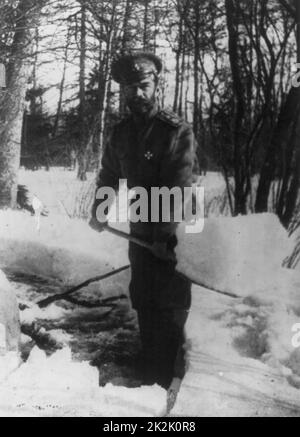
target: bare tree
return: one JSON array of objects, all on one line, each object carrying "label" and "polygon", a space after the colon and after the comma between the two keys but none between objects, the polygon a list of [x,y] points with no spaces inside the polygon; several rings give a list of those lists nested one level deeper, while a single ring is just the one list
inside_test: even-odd
[{"label": "bare tree", "polygon": [[42,8],[46,2],[43,0],[36,1],[32,0],[20,0],[17,5],[14,26],[11,32],[12,40],[11,46],[9,52],[9,62],[7,68],[7,89],[1,94],[0,124],[0,208],[16,206],[18,172],[20,161],[20,154],[23,116],[27,86],[31,71],[32,47],[34,39],[34,30],[37,26]]},{"label": "bare tree", "polygon": [[65,86],[66,76],[68,61],[69,50],[70,40],[70,32],[68,29],[67,33],[66,44],[64,51],[63,60],[63,68],[61,81],[59,85],[59,98],[57,106],[57,111],[56,111],[54,123],[52,133],[53,138],[57,133],[60,118],[62,110],[63,98],[64,90]]},{"label": "bare tree", "polygon": [[[276,125],[267,150],[260,177],[256,201],[256,212],[265,212],[268,208],[268,200],[272,184],[276,180],[278,181],[276,203],[275,207],[278,215],[285,226],[288,227],[296,207],[300,185],[299,162],[299,154],[300,102],[300,90],[296,88],[291,87],[287,96],[283,101]],[[296,23],[299,12],[299,5],[297,1],[292,4],[285,1],[280,2],[294,26]],[[299,37],[299,26],[298,22],[296,27],[297,53],[298,62],[300,62]]]}]

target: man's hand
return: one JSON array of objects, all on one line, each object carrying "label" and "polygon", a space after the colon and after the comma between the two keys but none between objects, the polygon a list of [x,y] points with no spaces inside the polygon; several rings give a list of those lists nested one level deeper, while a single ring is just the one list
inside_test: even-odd
[{"label": "man's hand", "polygon": [[176,262],[176,257],[174,253],[168,250],[167,243],[165,242],[157,242],[157,241],[153,243],[152,248],[151,250],[154,255],[158,258],[165,261],[172,261]]},{"label": "man's hand", "polygon": [[89,226],[94,230],[98,232],[101,232],[105,230],[108,224],[107,222],[102,223],[98,221],[95,217],[92,217],[90,221],[89,222]]}]

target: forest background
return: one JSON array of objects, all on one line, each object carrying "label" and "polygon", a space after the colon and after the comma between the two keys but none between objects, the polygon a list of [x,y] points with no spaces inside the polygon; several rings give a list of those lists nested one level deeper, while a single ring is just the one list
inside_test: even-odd
[{"label": "forest background", "polygon": [[299,162],[300,88],[292,85],[300,61],[299,0],[61,0],[0,0],[0,61],[6,69],[6,86],[0,92],[0,208],[15,207],[17,197],[18,175],[20,165],[32,170],[55,167],[72,167],[77,161],[77,178],[84,182],[89,171],[97,171],[113,125],[126,114],[122,89],[111,79],[111,63],[116,56],[137,50],[154,52],[164,60],[164,68],[161,80],[161,102],[192,123],[199,145],[198,153],[201,170],[220,172],[225,178],[227,199],[232,215],[270,210],[270,195],[272,195],[272,207],[284,225],[292,231],[298,226],[300,170]]}]

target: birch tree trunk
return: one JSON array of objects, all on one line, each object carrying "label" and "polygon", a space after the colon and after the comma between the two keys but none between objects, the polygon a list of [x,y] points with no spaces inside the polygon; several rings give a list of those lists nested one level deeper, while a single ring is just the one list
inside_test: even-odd
[{"label": "birch tree trunk", "polygon": [[68,30],[68,32],[64,54],[63,63],[63,69],[62,76],[59,88],[59,97],[56,114],[55,115],[55,119],[53,128],[52,133],[52,137],[56,136],[59,125],[60,118],[62,110],[63,98],[64,91],[65,87],[66,74],[67,70],[68,57],[70,38],[70,34]]},{"label": "birch tree trunk", "polygon": [[23,116],[24,111],[27,86],[31,71],[31,66],[32,46],[34,39],[34,29],[37,25],[41,9],[45,3],[44,1],[22,0],[19,4],[17,11],[16,23],[14,37],[11,48],[10,59],[7,70],[7,87],[0,97],[0,208],[16,208],[18,173],[20,162],[20,158]]},{"label": "birch tree trunk", "polygon": [[198,64],[200,49],[200,14],[199,5],[196,0],[194,3],[195,19],[195,34],[194,39],[195,37],[194,46],[194,106],[193,121],[194,131],[197,139],[199,132],[199,77]]},{"label": "birch tree trunk", "polygon": [[144,51],[148,51],[150,48],[150,38],[151,40],[150,33],[150,12],[151,12],[150,8],[150,4],[151,0],[144,0],[145,4],[144,15],[144,22],[143,41],[143,47]]},{"label": "birch tree trunk", "polygon": [[244,92],[242,79],[238,61],[239,57],[238,41],[239,37],[236,20],[236,9],[233,0],[225,0],[226,13],[229,44],[229,57],[232,75],[234,99],[234,116],[232,122],[232,133],[231,133],[234,152],[234,168],[235,190],[235,215],[242,214],[246,214],[246,204],[247,198],[244,191],[243,181],[244,179],[243,156],[243,145],[242,134],[245,114],[243,96],[244,96]]},{"label": "birch tree trunk", "polygon": [[[133,3],[132,0],[126,0],[124,16],[123,23],[123,33],[121,49],[121,54],[125,54],[129,51],[132,44],[131,34],[130,27],[130,21],[132,14],[133,7]],[[123,87],[121,84],[120,87],[119,111],[119,112],[124,115],[126,108]]]},{"label": "birch tree trunk", "polygon": [[80,62],[79,85],[79,112],[80,134],[80,141],[78,157],[78,174],[77,176],[79,180],[84,181],[87,179],[86,175],[88,163],[87,161],[86,144],[87,139],[86,128],[85,116],[86,110],[86,88],[85,84],[86,62],[86,39],[87,35],[86,22],[86,7],[85,0],[83,0],[81,4],[81,16],[80,39]]},{"label": "birch tree trunk", "polygon": [[[117,4],[118,0],[112,0],[112,9],[109,27],[107,35],[105,52],[104,59],[104,68],[102,78],[103,83],[99,85],[101,89],[101,93],[99,105],[99,112],[97,116],[97,121],[95,127],[95,133],[98,126],[99,128],[98,155],[98,166],[102,165],[101,164],[102,154],[104,145],[105,129],[105,125],[108,107],[109,105],[109,91],[111,84],[111,66],[112,52],[115,35],[115,27],[117,8]],[[127,13],[130,14],[130,3],[128,0],[127,5]]]}]

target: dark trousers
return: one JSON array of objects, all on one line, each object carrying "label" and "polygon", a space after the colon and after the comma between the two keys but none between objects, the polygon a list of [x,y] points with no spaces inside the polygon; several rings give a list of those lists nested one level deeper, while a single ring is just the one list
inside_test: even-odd
[{"label": "dark trousers", "polygon": [[184,337],[183,333],[185,324],[188,314],[186,310],[167,310],[169,309],[160,310],[156,308],[141,308],[137,310],[141,338],[143,359],[144,383],[151,385],[156,383],[167,389],[170,385],[174,377],[183,378],[184,374],[184,353],[183,349]]},{"label": "dark trousers", "polygon": [[129,250],[129,257],[131,262],[132,272],[130,287],[130,293],[132,304],[137,311],[138,317],[143,357],[144,383],[149,384],[156,383],[167,389],[174,377],[182,378],[184,374],[184,353],[183,349],[184,337],[184,328],[191,303],[191,282],[178,276],[175,271],[176,263],[160,260],[152,255],[150,251],[131,243]]}]

